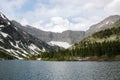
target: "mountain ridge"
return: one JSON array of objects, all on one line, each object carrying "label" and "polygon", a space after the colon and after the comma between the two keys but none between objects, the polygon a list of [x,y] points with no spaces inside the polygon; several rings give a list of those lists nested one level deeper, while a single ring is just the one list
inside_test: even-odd
[{"label": "mountain ridge", "polygon": [[91,26],[90,27],[87,31],[76,31],[68,30],[64,31],[61,33],[52,32],[48,31],[44,31],[39,29],[37,29],[31,26],[26,25],[28,26],[23,26],[19,23],[15,21],[12,21],[16,26],[26,31],[32,35],[48,43],[49,42],[54,41],[58,42],[58,41],[62,42],[66,42],[71,45],[82,40],[83,39],[91,35],[96,32],[101,31],[99,30],[104,30],[108,28],[111,28],[114,23],[119,19],[120,19],[120,16],[118,15],[112,15],[104,19],[98,23]]},{"label": "mountain ridge", "polygon": [[70,44],[72,44],[80,40],[82,40],[85,33],[84,31],[72,31],[70,30],[64,31],[61,33],[56,33],[48,31],[43,31],[30,26],[26,26],[28,27],[20,25],[21,24],[15,21],[12,21],[16,26],[24,30],[25,31],[26,31],[32,35],[46,42],[55,41],[68,42]]},{"label": "mountain ridge", "polygon": [[112,15],[104,19],[98,23],[91,26],[90,27],[86,32],[85,35],[85,37],[91,36],[92,34],[99,31],[104,30],[108,28],[112,28],[115,22],[120,19],[120,15]]},{"label": "mountain ridge", "polygon": [[41,52],[55,50],[60,48],[56,46],[51,46],[41,40],[36,38],[24,31],[23,31],[15,26],[12,22],[8,20],[6,16],[4,14],[0,13],[0,56],[5,57],[6,55],[10,55],[5,58],[9,58],[11,55],[11,58],[24,59],[24,58],[28,59],[32,56],[35,55],[40,55]]}]

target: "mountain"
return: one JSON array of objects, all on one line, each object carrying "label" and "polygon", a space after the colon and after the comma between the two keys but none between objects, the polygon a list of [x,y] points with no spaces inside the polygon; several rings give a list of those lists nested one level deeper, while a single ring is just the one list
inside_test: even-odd
[{"label": "mountain", "polygon": [[43,31],[39,29],[33,28],[35,27],[30,26],[26,25],[28,26],[23,26],[19,23],[15,21],[12,21],[12,23],[21,29],[25,31],[33,36],[35,36],[35,37],[44,41],[51,45],[57,45],[62,47],[67,48],[71,46],[75,43],[80,41],[87,37],[92,35],[94,33],[99,31],[104,30],[108,28],[111,28],[118,19],[120,19],[120,16],[118,15],[114,15],[110,16],[106,18],[100,22],[96,24],[91,26],[90,29],[89,29],[86,31],[72,31],[68,30],[61,33],[57,33],[45,31]]},{"label": "mountain", "polygon": [[90,36],[96,32],[107,29],[113,27],[114,23],[120,19],[120,16],[118,15],[113,15],[111,16],[110,16],[106,18],[100,22],[96,24],[91,26],[85,33],[85,37],[86,37]]},{"label": "mountain", "polygon": [[80,48],[81,42],[83,44],[85,42],[91,42],[92,43],[97,42],[101,42],[101,43],[105,41],[113,41],[120,40],[120,19],[118,20],[114,23],[112,27],[104,30],[99,31],[94,33],[90,36],[84,39],[78,43],[77,43],[70,48],[71,49],[72,49],[79,46]]},{"label": "mountain", "polygon": [[8,20],[4,14],[0,13],[0,58],[9,59],[26,59],[24,58],[28,59],[34,55],[34,56],[36,55],[40,55],[41,52],[49,51],[53,51],[57,49],[59,49],[59,47],[55,46],[51,46],[49,45],[45,42],[33,36],[28,33],[17,27],[9,20]]},{"label": "mountain", "polygon": [[[85,38],[81,41],[77,43],[76,43],[71,47],[65,50],[63,50],[57,51],[53,53],[54,52],[50,53],[52,52],[42,54],[42,59],[44,60],[48,59],[46,60],[89,60],[96,61],[113,60],[120,60],[120,19],[116,21],[111,27],[112,28],[110,28],[93,33],[91,36]],[[47,54],[50,54],[48,57]]]},{"label": "mountain", "polygon": [[[79,56],[84,56],[87,54],[83,54],[87,52],[84,52],[82,55],[78,52],[82,53],[83,51],[88,51],[88,48],[85,48],[86,44],[95,45],[94,47],[95,48],[102,48],[98,45],[103,45],[103,43],[107,45],[107,47],[112,46],[114,45],[108,45],[109,43],[114,44],[118,43],[119,44],[119,24],[120,16],[118,15],[109,16],[102,21],[90,27],[90,29],[85,32],[86,31],[74,31],[68,30],[61,33],[56,33],[47,31],[43,31],[30,26],[23,26],[19,23],[15,21],[11,21],[6,18],[4,14],[0,13],[0,60],[1,58],[10,59],[26,59],[35,58],[42,55],[47,56],[46,53],[52,52],[53,53],[48,55],[54,55],[58,57],[63,60],[64,56],[68,55],[68,54],[62,54],[63,58],[60,56],[61,54],[55,54],[57,53],[61,53],[61,52],[59,52],[60,47],[59,47],[55,45],[58,45],[65,48],[68,48],[68,49],[62,51],[62,52],[63,53],[69,53],[69,55],[69,59],[71,56],[75,56],[79,54]],[[47,52],[44,54],[43,53],[43,52]],[[99,47],[95,47],[96,45]],[[112,41],[113,42],[108,42],[110,41]],[[72,47],[69,46],[73,45]],[[113,47],[114,48],[110,50],[112,50],[115,48]],[[82,51],[82,52],[79,51],[83,50]],[[118,34],[116,34],[117,32]],[[105,42],[106,40],[107,42]],[[118,42],[116,42],[117,40]],[[114,46],[116,46],[115,44]],[[71,47],[69,48],[67,47]],[[93,51],[92,53],[94,53]],[[57,52],[56,51],[57,49]],[[54,51],[56,52],[53,52]]]},{"label": "mountain", "polygon": [[55,42],[56,43],[60,42],[64,44],[64,43],[68,43],[66,44],[71,45],[79,41],[80,39],[81,41],[84,37],[85,33],[84,31],[72,31],[68,30],[61,33],[57,33],[45,31],[43,31],[39,29],[33,28],[35,27],[27,26],[23,26],[19,23],[15,21],[12,21],[12,23],[21,29],[36,37],[39,39],[40,39],[48,43]]},{"label": "mountain", "polygon": [[[86,38],[72,46],[69,50],[73,52],[73,51],[78,55],[82,57],[90,57],[90,60],[120,60],[120,52],[119,54],[120,50],[120,19],[118,20],[114,23],[112,27],[104,30],[102,30],[93,34],[93,35]],[[95,57],[92,57],[93,56]]]}]

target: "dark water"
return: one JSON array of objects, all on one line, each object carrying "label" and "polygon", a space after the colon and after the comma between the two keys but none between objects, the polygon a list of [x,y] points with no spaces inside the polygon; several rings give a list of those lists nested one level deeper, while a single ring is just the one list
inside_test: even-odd
[{"label": "dark water", "polygon": [[21,61],[15,60],[17,61],[0,61],[0,80],[120,80],[120,62],[53,62],[47,61],[49,62],[43,61]]}]

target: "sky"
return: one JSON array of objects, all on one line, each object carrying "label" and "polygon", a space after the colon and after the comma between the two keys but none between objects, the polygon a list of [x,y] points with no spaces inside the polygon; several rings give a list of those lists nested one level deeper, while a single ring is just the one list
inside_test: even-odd
[{"label": "sky", "polygon": [[30,25],[39,29],[46,31],[58,32],[62,32],[66,30],[83,31],[84,31],[88,30],[90,26],[99,22],[105,18],[111,15],[120,15],[120,0],[0,0],[0,12],[1,12],[7,16],[10,20],[15,20],[19,22],[23,25],[26,26],[26,25]]}]

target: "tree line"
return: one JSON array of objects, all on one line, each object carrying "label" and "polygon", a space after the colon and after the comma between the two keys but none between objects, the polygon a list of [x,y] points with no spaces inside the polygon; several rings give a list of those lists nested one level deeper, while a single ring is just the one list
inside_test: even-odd
[{"label": "tree line", "polygon": [[75,58],[76,57],[81,57],[85,58],[83,57],[97,56],[101,57],[102,56],[107,56],[109,58],[113,57],[117,55],[120,55],[120,40],[116,40],[118,41],[111,41],[97,42],[92,42],[86,41],[82,43],[82,46],[76,47],[75,48],[75,49],[60,50],[53,52],[48,52],[42,53],[42,58],[48,60],[46,59],[51,60],[70,60]]}]

